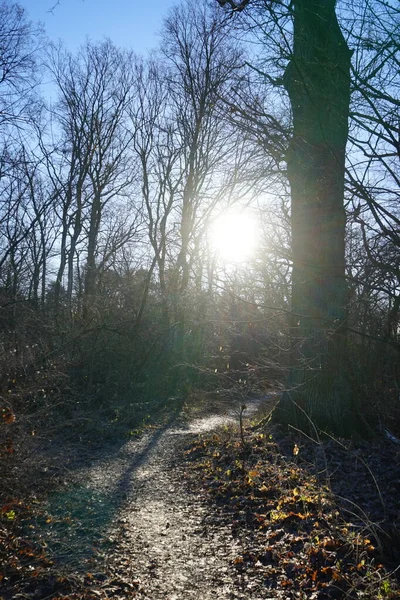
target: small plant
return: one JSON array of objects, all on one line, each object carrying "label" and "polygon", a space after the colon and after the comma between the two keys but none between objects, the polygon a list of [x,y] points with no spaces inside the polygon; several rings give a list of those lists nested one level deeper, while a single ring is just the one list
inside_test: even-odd
[{"label": "small plant", "polygon": [[243,414],[247,407],[245,404],[242,404],[240,408],[239,415],[240,439],[241,438],[242,445],[245,446],[246,444],[244,436],[243,418]]},{"label": "small plant", "polygon": [[391,598],[393,594],[393,592],[391,584],[389,580],[385,579],[381,582],[380,587],[380,594],[379,594],[381,598]]}]

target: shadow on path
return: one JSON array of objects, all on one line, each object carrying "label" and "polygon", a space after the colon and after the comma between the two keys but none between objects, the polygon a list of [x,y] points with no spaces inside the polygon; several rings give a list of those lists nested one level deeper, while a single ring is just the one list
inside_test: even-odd
[{"label": "shadow on path", "polygon": [[113,539],[107,535],[126,499],[135,495],[135,481],[134,476],[138,469],[146,463],[150,454],[158,445],[162,436],[178,422],[182,409],[182,403],[170,415],[167,421],[160,427],[151,433],[146,434],[142,439],[127,441],[112,458],[99,457],[91,468],[85,467],[81,476],[76,483],[68,484],[65,490],[59,490],[49,495],[45,514],[26,524],[28,531],[44,545],[50,557],[60,566],[73,567],[77,572],[88,570],[88,564],[93,558],[103,556],[113,546]]}]

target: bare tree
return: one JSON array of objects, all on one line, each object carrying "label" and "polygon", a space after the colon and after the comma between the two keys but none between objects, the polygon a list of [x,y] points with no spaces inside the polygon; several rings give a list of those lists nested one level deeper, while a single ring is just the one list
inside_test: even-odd
[{"label": "bare tree", "polygon": [[[400,30],[400,12],[394,4],[377,1],[355,3],[352,7],[351,19],[343,19],[349,42],[354,50],[352,72],[352,101],[350,115],[351,120],[346,177],[346,188],[349,201],[348,208],[353,228],[358,225],[368,259],[376,271],[380,270],[381,294],[386,289],[388,327],[385,327],[386,334],[392,330],[391,340],[396,340],[395,324],[399,319],[399,305],[396,280],[398,276],[398,268],[396,259],[400,246],[399,230],[400,226],[399,200],[400,164],[399,144],[400,134],[398,111],[400,104],[400,46],[398,42],[398,34]],[[347,3],[343,3],[343,14],[348,8]],[[364,285],[369,286],[371,282],[367,280]]]},{"label": "bare tree", "polygon": [[[296,0],[289,2],[269,2],[253,0],[244,21],[246,26],[253,24],[254,37],[264,45],[264,54],[253,62],[254,71],[271,91],[270,98],[282,106],[286,104],[278,90],[284,87],[289,97],[292,120],[289,145],[284,156],[291,193],[292,279],[291,311],[292,365],[287,392],[283,397],[275,414],[276,418],[286,423],[307,425],[306,414],[322,427],[341,433],[362,427],[346,369],[347,291],[345,264],[345,237],[344,182],[350,99],[350,65],[351,53],[339,24],[334,1]],[[271,144],[271,127],[265,129],[267,152],[279,150],[279,145]]]},{"label": "bare tree", "polygon": [[[85,266],[83,311],[87,315],[95,288],[96,276],[96,259],[97,245],[104,209],[111,200],[125,193],[134,178],[134,170],[127,151],[131,137],[125,125],[126,110],[129,103],[132,84],[130,56],[116,49],[111,42],[107,41],[98,45],[86,44],[75,58],[58,49],[53,51],[50,66],[59,89],[60,100],[56,108],[54,117],[61,127],[62,135],[55,149],[50,155],[47,151],[49,173],[55,187],[61,191],[60,216],[62,224],[61,243],[61,259],[56,284],[56,296],[58,296],[65,268],[68,264],[67,297],[71,303],[74,283],[76,253],[80,244],[86,257]],[[53,161],[58,155],[58,162]]]},{"label": "bare tree", "polygon": [[1,248],[0,264],[5,287],[13,298],[18,294],[23,294],[37,306],[45,302],[48,279],[48,264],[57,235],[57,225],[54,210],[54,198],[44,181],[40,169],[40,163],[35,155],[22,146],[19,152],[13,155],[2,156],[7,162],[7,168],[0,181],[0,228],[3,244]]},{"label": "bare tree", "polygon": [[0,5],[0,124],[3,129],[8,124],[20,126],[25,122],[32,106],[33,92],[38,84],[38,76],[37,52],[40,48],[42,41],[42,30],[38,27],[34,27],[27,19],[25,10],[17,3],[6,0],[1,0]]},{"label": "bare tree", "polygon": [[142,191],[149,224],[149,237],[157,265],[165,324],[172,346],[174,364],[182,364],[186,359],[184,345],[188,307],[188,294],[198,253],[205,236],[207,223],[218,205],[228,205],[249,193],[256,184],[248,175],[248,164],[255,148],[225,117],[225,110],[221,100],[235,79],[241,63],[238,47],[230,43],[228,31],[224,28],[218,13],[190,2],[172,10],[164,25],[161,63],[140,64],[137,68],[138,94],[132,117],[135,134],[134,147],[142,166]]}]

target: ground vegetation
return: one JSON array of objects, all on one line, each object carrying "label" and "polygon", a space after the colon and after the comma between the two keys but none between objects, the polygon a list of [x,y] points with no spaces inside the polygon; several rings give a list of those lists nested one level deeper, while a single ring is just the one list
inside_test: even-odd
[{"label": "ground vegetation", "polygon": [[[160,47],[150,56],[139,57],[109,40],[89,41],[75,53],[44,41],[43,33],[15,1],[0,1],[0,303],[0,526],[3,596],[92,598],[100,587],[89,563],[84,575],[60,575],[63,552],[47,552],[46,524],[69,530],[69,521],[84,523],[89,505],[104,506],[103,523],[117,520],[128,488],[122,482],[117,496],[97,491],[89,502],[79,484],[71,513],[46,511],[46,498],[66,487],[73,497],[74,474],[92,460],[103,466],[120,450],[129,480],[129,454],[163,435],[161,427],[178,412],[210,407],[237,407],[238,432],[185,444],[164,443],[185,490],[178,496],[159,446],[149,464],[154,477],[137,502],[147,520],[153,487],[161,498],[160,477],[182,508],[191,505],[190,487],[201,486],[194,529],[216,513],[215,543],[225,548],[227,594],[267,594],[259,578],[253,591],[242,582],[269,569],[275,597],[350,597],[396,598],[393,561],[398,561],[397,474],[389,465],[397,465],[400,434],[399,309],[399,42],[400,13],[394,3],[380,0],[204,2],[189,0],[171,10],[164,23]],[[266,398],[270,408],[253,431],[245,428],[247,405]],[[124,576],[120,597],[147,597],[139,573]],[[113,554],[104,539],[96,507],[90,531],[102,557]],[[240,253],[248,219],[258,225],[251,254]],[[240,529],[254,540],[232,558],[227,549]],[[58,100],[48,103],[39,83],[51,78]],[[273,549],[260,551],[267,530],[277,543]],[[239,222],[233,241],[223,223]],[[213,598],[212,576],[207,570],[207,594]],[[192,538],[199,554],[209,551]],[[350,480],[354,482],[347,497],[343,489]],[[291,560],[297,547],[301,562]],[[242,583],[229,588],[236,575]],[[156,530],[159,541],[167,529]]]}]

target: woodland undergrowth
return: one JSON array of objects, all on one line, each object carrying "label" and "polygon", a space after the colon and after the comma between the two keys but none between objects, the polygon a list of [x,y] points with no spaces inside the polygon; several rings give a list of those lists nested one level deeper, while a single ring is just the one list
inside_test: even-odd
[{"label": "woodland undergrowth", "polygon": [[199,479],[213,511],[217,511],[221,523],[230,525],[233,538],[240,538],[242,551],[233,561],[240,580],[262,579],[272,597],[283,597],[326,600],[366,598],[379,600],[399,598],[400,523],[398,498],[400,494],[399,449],[385,440],[355,444],[331,438],[323,441],[310,439],[297,433],[288,434],[278,427],[260,429],[256,425],[241,433],[239,428],[226,428],[215,434],[201,438],[186,451],[188,480],[196,492],[199,488]]}]

